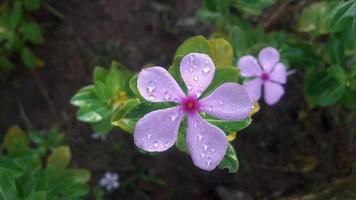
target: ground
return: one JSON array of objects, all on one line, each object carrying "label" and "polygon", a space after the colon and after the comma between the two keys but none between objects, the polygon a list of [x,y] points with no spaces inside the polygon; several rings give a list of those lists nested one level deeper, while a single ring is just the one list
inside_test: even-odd
[{"label": "ground", "polygon": [[[90,136],[92,132],[89,126],[75,119],[76,108],[70,105],[69,100],[78,89],[91,83],[93,67],[97,65],[106,66],[114,57],[133,71],[139,71],[144,65],[152,64],[168,67],[172,61],[175,49],[187,38],[200,34],[207,36],[211,33],[211,27],[194,21],[195,13],[201,2],[185,0],[158,1],[148,0],[97,0],[83,1],[79,0],[53,1],[48,2],[64,17],[57,17],[47,10],[41,11],[37,16],[44,28],[46,41],[44,45],[35,48],[35,52],[45,63],[45,67],[32,72],[24,68],[17,69],[9,78],[9,83],[1,87],[0,112],[1,117],[0,128],[2,134],[11,124],[17,124],[26,129],[31,125],[37,129],[47,128],[55,124],[65,132],[73,153],[72,167],[88,168],[94,174],[90,184],[94,187],[105,171],[116,171],[120,174],[121,187],[110,195],[109,199],[185,199],[221,199],[225,200],[237,193],[241,196],[235,199],[246,200],[252,197],[259,199],[269,199],[312,190],[318,185],[326,184],[336,178],[350,175],[356,148],[349,141],[346,129],[334,123],[323,109],[308,110],[303,98],[303,77],[300,71],[289,77],[285,95],[280,103],[272,107],[262,104],[260,112],[254,116],[253,124],[239,134],[233,143],[240,157],[240,169],[237,174],[230,174],[219,169],[212,172],[205,172],[194,166],[189,156],[172,149],[157,156],[150,156],[140,153],[134,145],[132,136],[117,129],[112,132],[106,141],[93,140]],[[147,175],[154,178],[143,178]]]}]

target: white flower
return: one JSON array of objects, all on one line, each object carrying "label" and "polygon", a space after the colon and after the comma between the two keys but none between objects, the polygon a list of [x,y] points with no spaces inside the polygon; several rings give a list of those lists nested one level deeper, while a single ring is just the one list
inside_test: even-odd
[{"label": "white flower", "polygon": [[104,176],[101,178],[100,182],[100,186],[104,188],[108,191],[110,192],[116,189],[120,186],[119,179],[119,177],[117,173],[106,172]]},{"label": "white flower", "polygon": [[106,135],[104,135],[100,133],[93,133],[91,136],[92,139],[98,139],[104,141],[106,140]]}]

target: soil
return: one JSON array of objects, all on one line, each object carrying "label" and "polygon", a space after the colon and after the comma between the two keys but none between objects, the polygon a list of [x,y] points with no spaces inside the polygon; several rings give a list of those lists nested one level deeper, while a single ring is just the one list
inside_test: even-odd
[{"label": "soil", "polygon": [[310,191],[317,185],[329,182],[336,177],[350,176],[355,160],[355,144],[350,143],[345,128],[335,123],[323,109],[308,110],[303,98],[303,77],[301,71],[290,76],[286,88],[286,94],[278,104],[272,107],[262,104],[260,112],[255,115],[253,124],[245,130],[241,131],[233,143],[239,155],[240,161],[240,169],[237,174],[230,174],[226,171],[218,170],[211,172],[205,172],[195,167],[189,157],[173,148],[156,156],[150,156],[140,153],[134,145],[132,136],[117,129],[112,132],[105,141],[94,140],[90,137],[92,132],[89,126],[75,119],[76,108],[69,104],[69,100],[78,89],[91,83],[93,67],[97,65],[106,66],[113,59],[118,60],[134,71],[140,70],[144,65],[153,63],[165,67],[170,65],[175,50],[185,39],[198,34],[209,36],[212,28],[194,21],[196,10],[200,7],[201,1],[177,0],[164,1],[150,0],[78,0],[54,1],[48,2],[65,17],[61,19],[54,16],[45,10],[40,12],[37,17],[44,26],[46,42],[40,47],[36,47],[35,52],[45,63],[44,68],[33,71],[22,68],[17,69],[12,75],[8,84],[1,88],[0,109],[0,130],[2,134],[10,125],[17,124],[24,128],[30,128],[28,121],[37,129],[47,129],[54,124],[58,126],[65,132],[73,153],[72,167],[87,168],[92,172],[93,178],[90,183],[92,187],[96,186],[102,175],[107,171],[119,172],[121,185],[119,189],[111,193],[107,199],[152,199],[156,200],[171,199],[183,200],[198,199],[228,199],[221,191],[233,194],[237,192],[244,195],[236,199],[271,199],[299,192]]}]

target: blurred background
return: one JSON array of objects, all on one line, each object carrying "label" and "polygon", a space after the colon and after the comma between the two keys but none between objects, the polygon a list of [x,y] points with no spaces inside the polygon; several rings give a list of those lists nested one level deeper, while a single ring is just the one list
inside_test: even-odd
[{"label": "blurred background", "polygon": [[[1,71],[0,108],[0,131],[2,135],[14,124],[25,130],[47,130],[54,126],[65,133],[65,142],[70,146],[72,157],[70,167],[88,169],[92,175],[89,183],[92,193],[83,199],[98,199],[101,193],[106,193],[104,199],[175,199],[180,200],[201,199],[242,200],[265,199],[316,199],[317,194],[326,194],[319,199],[340,199],[356,199],[356,145],[350,133],[356,129],[354,114],[346,126],[334,119],[333,113],[338,112],[342,122],[350,111],[337,107],[318,107],[310,108],[304,97],[304,68],[290,65],[290,69],[296,69],[295,73],[288,77],[285,94],[279,103],[271,107],[261,103],[261,110],[253,116],[254,120],[250,126],[239,133],[233,143],[240,158],[240,169],[235,175],[223,170],[204,172],[193,165],[190,157],[177,151],[173,148],[156,156],[148,156],[140,153],[134,144],[132,136],[116,128],[102,140],[93,138],[93,130],[86,124],[76,120],[76,108],[70,104],[71,97],[82,87],[92,83],[93,70],[96,65],[107,66],[115,59],[134,72],[139,71],[143,66],[153,64],[167,67],[171,65],[175,50],[182,42],[190,37],[201,34],[207,37],[218,31],[223,32],[226,26],[222,24],[218,25],[209,22],[210,16],[200,10],[197,18],[197,13],[203,6],[203,1],[175,0],[69,0],[65,1],[43,0],[39,9],[31,13],[31,19],[35,20],[41,28],[43,38],[34,39],[28,46],[35,58],[28,58],[23,50],[19,55],[12,56],[11,61],[16,67],[12,70]],[[246,17],[247,21],[254,27],[260,24],[266,32],[281,30],[296,32],[295,25],[304,8],[316,1],[309,0],[273,1],[263,5],[259,14]],[[118,173],[120,186],[109,193],[98,189],[99,182],[106,172]],[[317,39],[319,43],[326,43],[326,37],[322,36]],[[4,4],[10,2],[1,0],[1,12],[5,12]],[[302,38],[308,38],[307,33],[297,33]],[[25,66],[34,65],[33,70]],[[310,55],[301,55],[306,59]],[[237,9],[236,14],[243,13]],[[355,3],[352,8],[355,13]]]}]

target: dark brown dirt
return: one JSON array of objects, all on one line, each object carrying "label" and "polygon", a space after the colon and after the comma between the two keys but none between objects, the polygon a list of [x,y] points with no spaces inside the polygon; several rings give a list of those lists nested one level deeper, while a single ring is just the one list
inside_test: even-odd
[{"label": "dark brown dirt", "polygon": [[[66,17],[62,20],[53,19],[49,21],[41,18],[46,26],[46,43],[41,47],[36,49],[37,54],[46,62],[45,67],[34,72],[19,68],[11,78],[12,82],[1,89],[0,110],[1,117],[0,126],[1,133],[14,123],[26,128],[26,124],[21,111],[21,106],[35,128],[42,129],[57,123],[66,133],[68,141],[74,151],[72,166],[90,169],[94,175],[90,185],[95,186],[105,171],[115,171],[119,173],[122,187],[110,195],[109,199],[174,199],[180,200],[201,199],[220,199],[216,192],[219,186],[232,191],[238,190],[260,199],[264,197],[275,198],[299,191],[310,190],[317,184],[327,182],[333,177],[349,174],[353,146],[349,144],[346,131],[332,122],[322,110],[306,111],[302,90],[302,74],[298,73],[290,77],[285,95],[280,103],[272,107],[262,105],[262,110],[255,116],[255,120],[251,126],[239,134],[234,144],[240,156],[240,170],[236,175],[219,170],[204,172],[195,167],[188,156],[173,149],[156,156],[143,155],[135,148],[131,136],[116,129],[110,135],[105,142],[91,139],[89,126],[75,120],[76,109],[69,104],[69,99],[81,87],[91,83],[92,68],[96,65],[106,65],[115,58],[131,69],[137,71],[146,64],[152,63],[166,67],[170,65],[175,50],[185,39],[198,34],[209,35],[210,29],[205,25],[184,23],[193,18],[200,5],[200,1],[178,0],[174,1],[126,0],[97,0],[83,1],[79,0],[57,1],[52,0],[51,4]],[[139,174],[151,175],[165,182],[164,185],[148,181]],[[310,161],[305,161],[305,157],[311,158],[317,165],[309,172],[302,172],[305,167],[311,166]],[[48,93],[48,99],[43,95]]]}]

